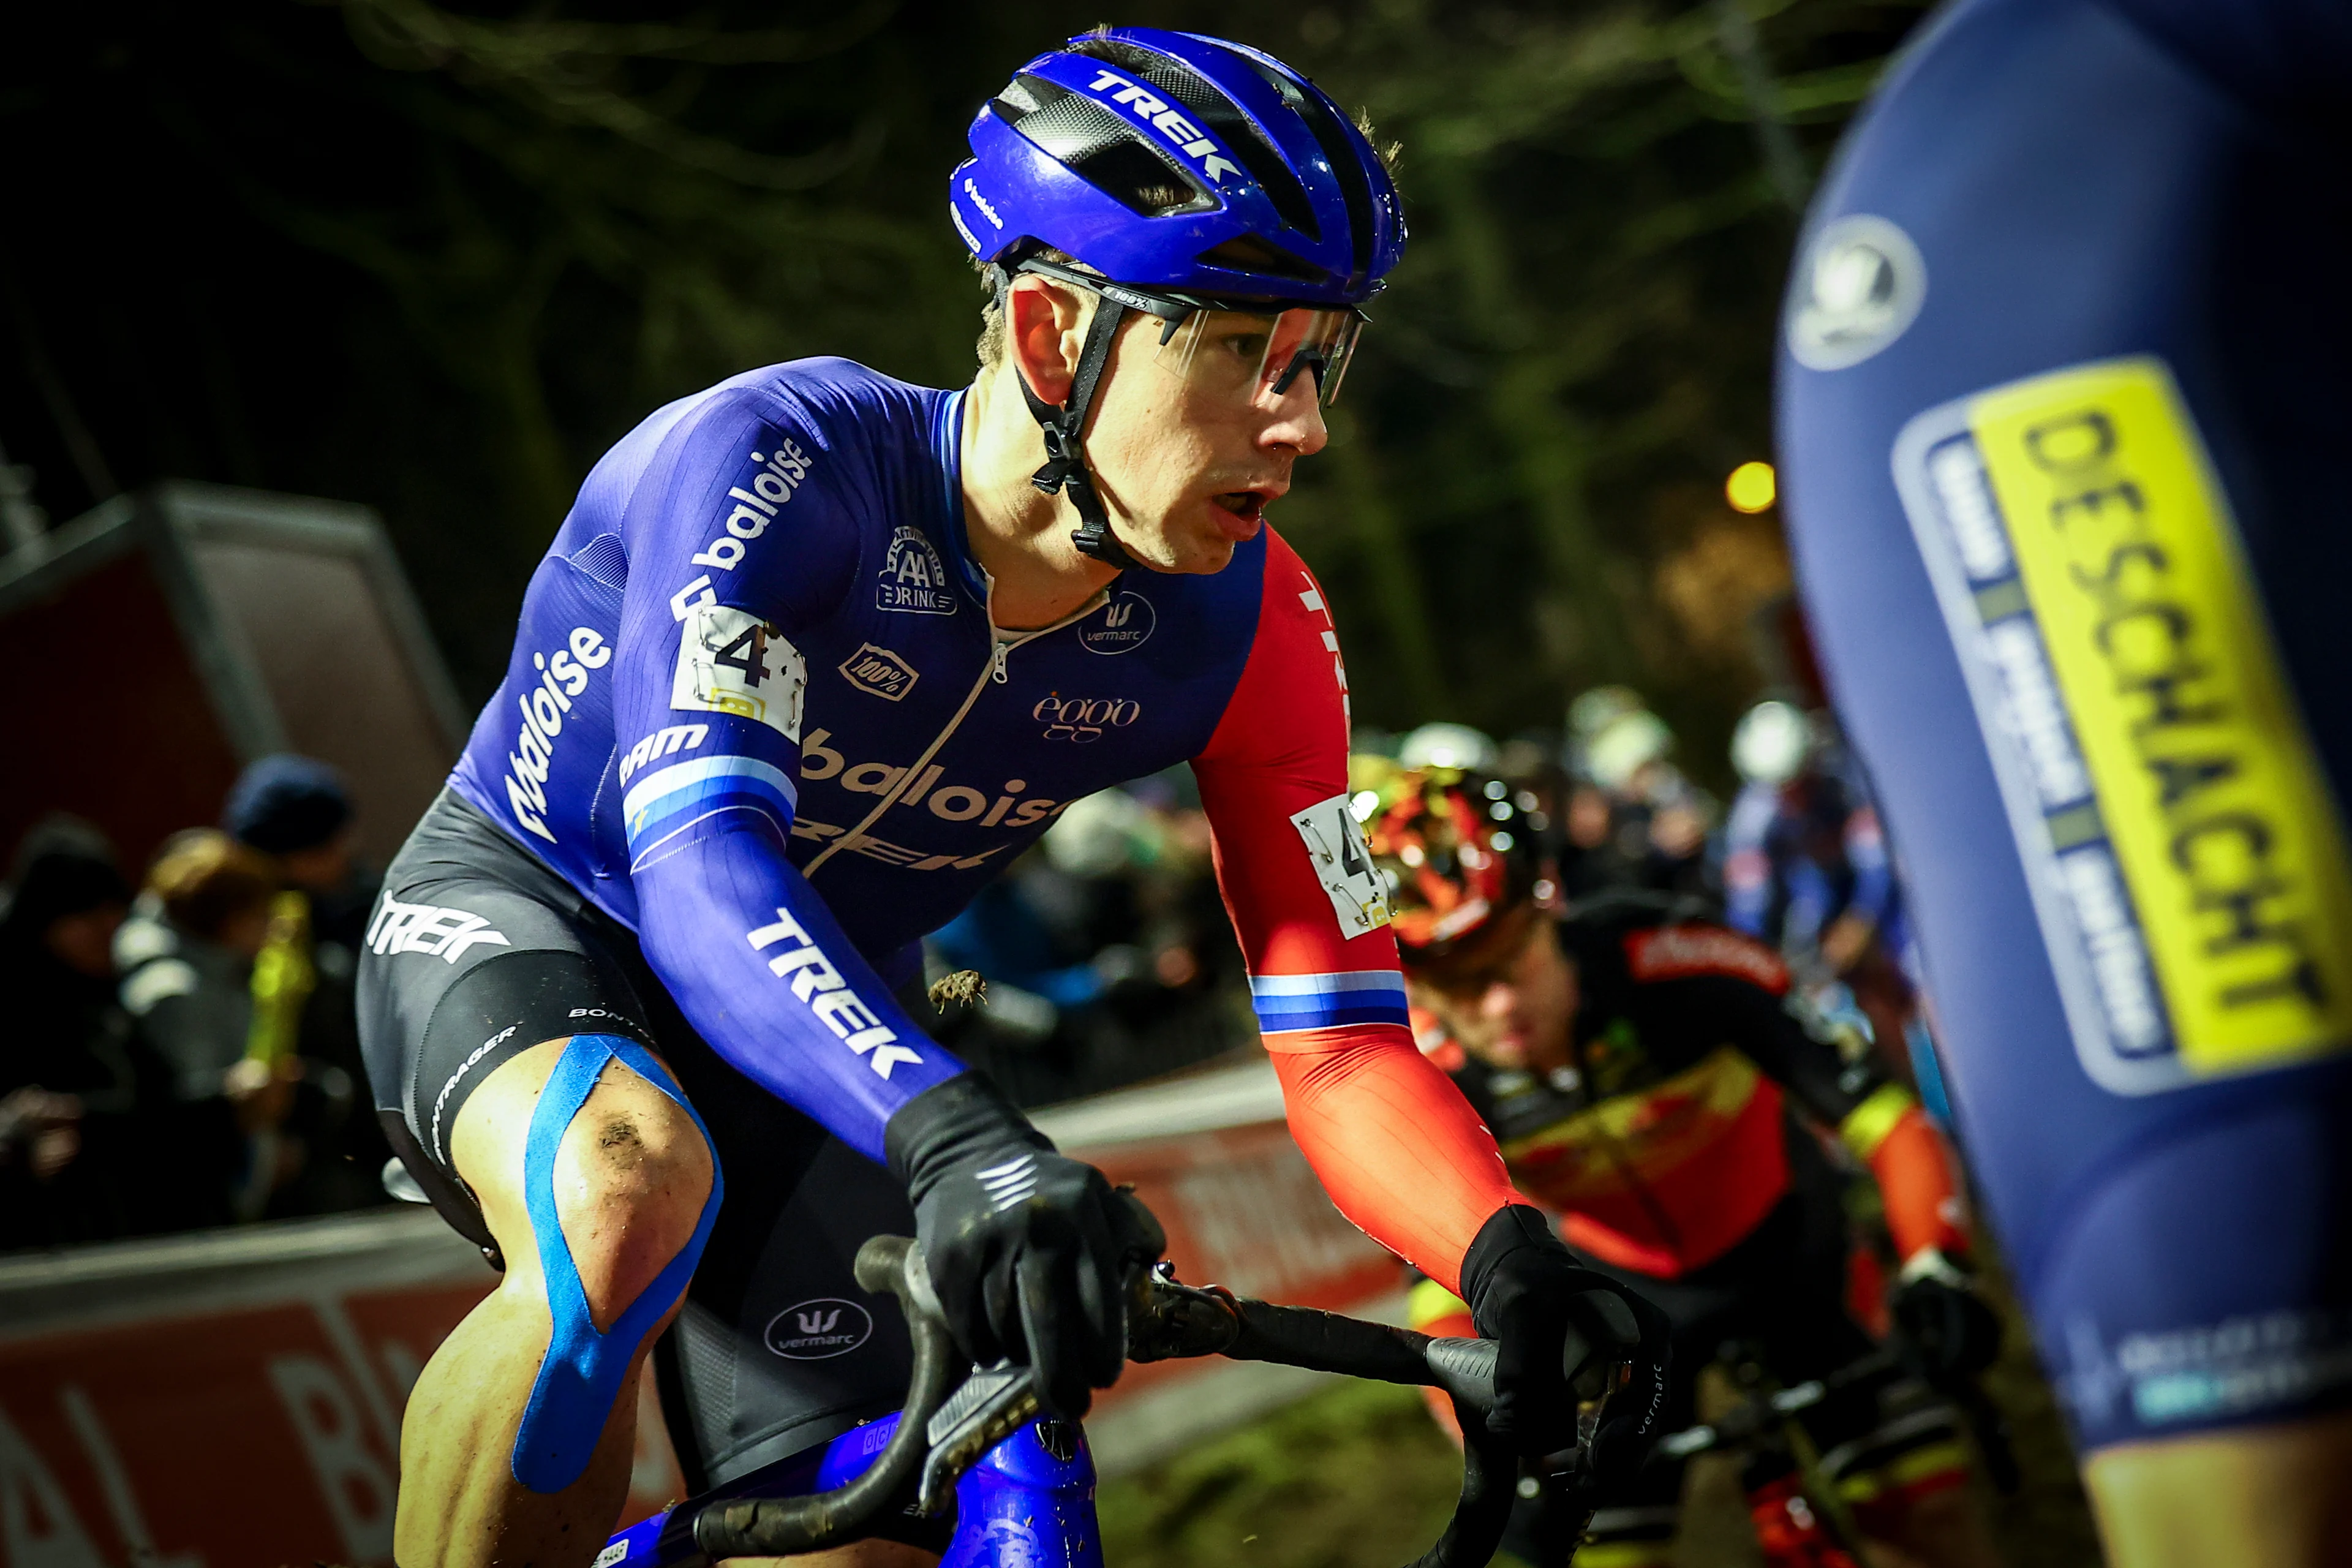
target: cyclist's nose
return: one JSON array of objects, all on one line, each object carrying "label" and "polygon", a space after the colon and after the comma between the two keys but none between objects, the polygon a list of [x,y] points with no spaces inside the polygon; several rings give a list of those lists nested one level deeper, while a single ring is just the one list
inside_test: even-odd
[{"label": "cyclist's nose", "polygon": [[1261,447],[1288,447],[1303,457],[1318,452],[1328,443],[1328,434],[1321,411],[1316,374],[1309,373],[1297,375],[1274,409],[1272,418],[1260,434]]}]

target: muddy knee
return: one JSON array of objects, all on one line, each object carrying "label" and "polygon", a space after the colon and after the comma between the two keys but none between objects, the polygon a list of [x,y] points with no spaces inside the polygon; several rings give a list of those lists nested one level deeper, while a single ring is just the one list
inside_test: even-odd
[{"label": "muddy knee", "polygon": [[555,1209],[594,1324],[606,1330],[690,1241],[713,1188],[716,1165],[709,1145],[693,1112],[619,1061],[607,1062],[588,1099],[562,1132],[551,1172]]},{"label": "muddy knee", "polygon": [[551,1313],[550,1342],[519,1431],[510,1468],[517,1480],[535,1492],[563,1491],[583,1474],[640,1344],[682,1298],[719,1209],[723,1183],[706,1131],[665,1068],[640,1045],[617,1036],[578,1036],[566,1044],[531,1111],[523,1161],[523,1194]]}]

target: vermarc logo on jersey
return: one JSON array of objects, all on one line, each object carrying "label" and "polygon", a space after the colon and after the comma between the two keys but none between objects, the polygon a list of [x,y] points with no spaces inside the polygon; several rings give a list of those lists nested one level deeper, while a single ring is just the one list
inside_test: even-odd
[{"label": "vermarc logo on jersey", "polygon": [[1080,644],[1089,653],[1110,656],[1126,653],[1148,640],[1156,625],[1156,613],[1149,600],[1131,590],[1123,590],[1096,616],[1082,622],[1077,634]]}]

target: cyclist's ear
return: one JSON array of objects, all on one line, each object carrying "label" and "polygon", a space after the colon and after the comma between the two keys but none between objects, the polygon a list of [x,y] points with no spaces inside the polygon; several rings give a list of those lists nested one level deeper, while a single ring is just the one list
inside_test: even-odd
[{"label": "cyclist's ear", "polygon": [[1083,349],[1087,311],[1079,291],[1032,274],[1015,276],[1006,292],[1006,354],[1040,400],[1056,406],[1068,399]]}]

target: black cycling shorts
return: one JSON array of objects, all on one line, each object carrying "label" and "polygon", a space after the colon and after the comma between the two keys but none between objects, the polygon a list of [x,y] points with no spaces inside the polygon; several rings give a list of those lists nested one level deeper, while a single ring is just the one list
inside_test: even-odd
[{"label": "black cycling shorts", "polygon": [[728,1065],[690,1027],[646,964],[634,938],[468,804],[446,791],[427,812],[390,867],[362,957],[359,980],[362,1044],[380,1119],[404,1163],[450,1223],[496,1257],[496,1246],[448,1149],[458,1115],[470,1094],[509,1058],[539,1043],[594,1032],[640,1040],[665,1060],[710,1132],[725,1180],[725,1200],[677,1322],[656,1348],[665,1412],[689,1485],[698,1491],[812,1447],[903,1403],[912,1346],[896,1304],[861,1290],[851,1274],[856,1249],[874,1234],[913,1235],[914,1216],[897,1179]]}]

